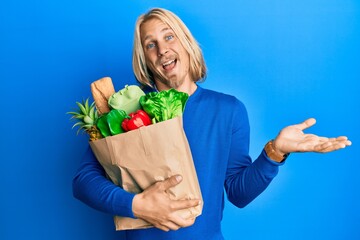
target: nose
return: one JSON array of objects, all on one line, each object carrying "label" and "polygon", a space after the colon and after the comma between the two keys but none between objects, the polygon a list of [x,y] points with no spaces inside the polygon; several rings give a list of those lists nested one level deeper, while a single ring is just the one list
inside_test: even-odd
[{"label": "nose", "polygon": [[158,56],[160,57],[164,55],[168,52],[168,48],[166,43],[158,43]]}]

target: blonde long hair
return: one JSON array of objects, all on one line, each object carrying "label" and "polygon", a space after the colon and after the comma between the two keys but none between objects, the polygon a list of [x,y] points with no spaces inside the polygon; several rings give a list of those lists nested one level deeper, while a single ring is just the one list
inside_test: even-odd
[{"label": "blonde long hair", "polygon": [[149,68],[147,67],[145,58],[144,49],[141,42],[141,38],[140,33],[141,25],[147,21],[154,18],[158,19],[168,25],[172,29],[182,45],[190,56],[190,66],[189,72],[191,77],[195,82],[199,81],[203,81],[206,77],[206,71],[207,71],[203,55],[201,49],[199,45],[189,30],[179,17],[178,17],[173,13],[168,10],[160,8],[153,8],[148,12],[140,16],[139,17],[136,22],[134,37],[133,53],[133,57],[132,61],[133,69],[135,76],[140,83],[144,85],[153,86],[153,75]]}]

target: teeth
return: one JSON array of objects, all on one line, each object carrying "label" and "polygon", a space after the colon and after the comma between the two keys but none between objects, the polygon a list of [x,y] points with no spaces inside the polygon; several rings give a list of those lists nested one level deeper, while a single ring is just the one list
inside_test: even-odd
[{"label": "teeth", "polygon": [[175,60],[170,60],[170,61],[163,63],[164,68],[165,67],[173,63]]}]

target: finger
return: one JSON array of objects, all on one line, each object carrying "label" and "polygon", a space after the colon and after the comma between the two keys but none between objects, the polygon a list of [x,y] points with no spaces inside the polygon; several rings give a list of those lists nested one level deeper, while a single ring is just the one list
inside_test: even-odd
[{"label": "finger", "polygon": [[334,138],[336,137],[328,138],[328,141],[333,142],[346,142],[347,141],[347,137],[341,136],[342,137],[338,137]]},{"label": "finger", "polygon": [[155,227],[166,232],[168,232],[170,229],[164,225],[158,224],[154,224]]},{"label": "finger", "polygon": [[351,146],[352,143],[350,143],[352,142],[344,138],[335,138],[337,139],[333,141],[335,145],[336,144],[342,144],[345,146],[343,147],[350,146]]},{"label": "finger", "polygon": [[350,146],[351,145],[351,141],[347,140],[347,137],[343,137],[343,136],[341,137],[333,138],[319,137],[318,140],[320,143],[328,142],[335,143],[343,143],[347,146]]},{"label": "finger", "polygon": [[191,219],[186,219],[184,225],[183,223],[182,227],[187,227],[192,226],[195,222],[195,218],[189,218]]},{"label": "finger", "polygon": [[193,218],[185,219],[175,214],[174,215],[172,219],[172,222],[178,226],[179,228],[182,227],[188,227],[194,224],[195,220],[195,218]]},{"label": "finger", "polygon": [[161,181],[160,188],[160,189],[165,191],[166,190],[177,185],[178,184],[182,181],[182,176],[180,175],[175,175],[167,179],[162,182]]},{"label": "finger", "polygon": [[334,137],[331,138],[318,136],[313,134],[306,134],[305,137],[305,139],[309,140],[310,139],[316,140],[320,142],[344,142],[348,141],[347,138],[348,137],[342,136],[336,138]]},{"label": "finger", "polygon": [[317,152],[324,152],[328,151],[334,147],[334,144],[328,141],[329,142],[322,143],[315,146],[314,147],[314,151]]},{"label": "finger", "polygon": [[347,146],[351,146],[352,144],[353,143],[349,140],[348,139],[346,136],[341,136],[336,139],[342,142]]},{"label": "finger", "polygon": [[337,140],[343,143],[347,146],[351,146],[352,144],[353,143],[349,140],[348,139],[346,136],[340,136],[336,138]]},{"label": "finger", "polygon": [[322,149],[321,153],[322,151],[322,153],[326,153],[338,150],[346,147],[345,144],[339,143],[335,144],[334,144],[326,148]]},{"label": "finger", "polygon": [[342,141],[343,139],[345,141],[349,139],[345,136],[340,136],[335,139]]},{"label": "finger", "polygon": [[296,124],[295,127],[300,128],[298,129],[302,130],[306,129],[312,126],[316,123],[316,119],[314,118],[310,118],[308,119],[303,122],[299,124]]},{"label": "finger", "polygon": [[325,153],[338,150],[346,147],[346,144],[343,142],[326,142],[328,143],[321,144],[315,147],[315,151],[323,153]]},{"label": "finger", "polygon": [[164,227],[164,228],[171,230],[175,230],[173,231],[180,229],[180,225],[178,225],[178,224],[171,221],[168,221],[162,224]]},{"label": "finger", "polygon": [[193,199],[189,200],[172,200],[170,206],[171,210],[175,211],[179,210],[186,209],[200,205],[201,201],[197,199]]}]

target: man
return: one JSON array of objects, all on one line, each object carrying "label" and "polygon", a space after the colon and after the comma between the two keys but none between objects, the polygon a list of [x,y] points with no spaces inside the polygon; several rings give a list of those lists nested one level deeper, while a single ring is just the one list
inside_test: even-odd
[{"label": "man", "polygon": [[224,187],[229,200],[238,207],[244,207],[260,194],[277,174],[279,168],[290,152],[329,152],[351,145],[346,137],[330,138],[320,137],[310,134],[304,134],[303,130],[315,124],[315,119],[308,119],[302,123],[284,128],[273,141],[269,141],[257,159],[252,161],[249,155],[249,124],[245,106],[235,97],[201,88],[196,82],[205,79],[206,69],[201,50],[188,29],[176,15],[164,9],[153,9],[139,18],[136,24],[133,57],[133,66],[135,75],[140,83],[159,91],[172,88],[190,94],[183,117],[184,129],[190,145],[204,201],[203,214],[195,219],[183,219],[175,214],[177,210],[193,207],[200,204],[199,200],[183,200],[175,201],[168,198],[164,191],[182,182],[181,176],[174,176],[164,181],[155,184],[139,194],[128,193],[107,180],[103,169],[89,150],[73,182],[74,195],[87,204],[102,211],[121,216],[141,218],[153,224],[156,228],[127,231],[127,239],[223,239],[221,231],[221,222],[224,203]]}]

